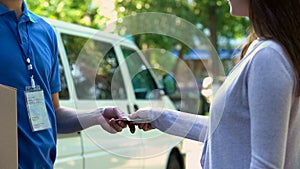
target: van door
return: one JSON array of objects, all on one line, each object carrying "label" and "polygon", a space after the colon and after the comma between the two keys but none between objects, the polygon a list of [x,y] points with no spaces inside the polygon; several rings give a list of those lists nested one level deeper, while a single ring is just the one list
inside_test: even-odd
[{"label": "van door", "polygon": [[[171,101],[168,96],[164,95],[162,91],[162,85],[159,84],[159,80],[155,75],[153,71],[155,71],[154,69],[150,68],[146,61],[141,52],[136,49],[123,45],[121,48],[127,67],[131,81],[135,99],[134,98],[133,105],[134,110],[145,107],[162,108],[175,109],[175,107]],[[145,157],[144,168],[166,168],[167,163],[170,152],[173,148],[180,144],[182,139],[174,136],[168,135],[157,130],[150,130],[152,131],[144,132],[141,134],[144,145],[144,150],[143,157]]]},{"label": "van door", "polygon": [[[127,84],[124,80],[122,71],[113,45],[106,40],[96,36],[91,39],[88,34],[81,33],[79,37],[76,31],[66,31],[61,33],[63,43],[71,70],[71,74],[74,87],[74,94],[75,106],[78,110],[87,109],[94,109],[98,107],[112,106],[116,106],[126,113],[128,112],[128,105],[130,101],[127,96],[131,94],[127,90]],[[139,134],[133,135],[125,128],[123,132],[115,134],[111,134],[105,131],[99,126],[93,126],[81,132],[81,137],[83,145],[83,149],[84,169],[105,168],[105,169],[116,168],[138,169],[142,168],[143,160],[135,158],[139,156],[142,145]]]}]

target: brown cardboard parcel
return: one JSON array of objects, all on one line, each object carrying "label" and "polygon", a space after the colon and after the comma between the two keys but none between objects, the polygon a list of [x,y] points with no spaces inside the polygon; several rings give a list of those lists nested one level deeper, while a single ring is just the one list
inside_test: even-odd
[{"label": "brown cardboard parcel", "polygon": [[0,121],[0,134],[1,132],[0,141],[0,168],[3,169],[17,169],[18,167],[18,157],[17,152],[18,154],[17,137],[17,103],[16,89],[3,85],[0,84],[0,116],[1,114]]}]

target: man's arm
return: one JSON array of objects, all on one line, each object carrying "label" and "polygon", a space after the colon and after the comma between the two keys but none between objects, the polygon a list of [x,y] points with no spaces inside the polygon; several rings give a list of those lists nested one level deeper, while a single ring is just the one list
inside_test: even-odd
[{"label": "man's arm", "polygon": [[116,107],[112,107],[98,108],[94,110],[82,110],[78,111],[78,110],[61,106],[60,107],[59,101],[59,97],[58,93],[54,93],[56,94],[52,94],[52,100],[56,116],[57,126],[58,133],[70,133],[77,132],[92,126],[97,125],[101,125],[101,127],[105,130],[110,133],[114,133],[122,131],[122,129],[127,126],[126,125],[125,123],[120,121],[117,122],[113,119],[117,119],[122,118],[122,117],[124,113],[117,108]]}]

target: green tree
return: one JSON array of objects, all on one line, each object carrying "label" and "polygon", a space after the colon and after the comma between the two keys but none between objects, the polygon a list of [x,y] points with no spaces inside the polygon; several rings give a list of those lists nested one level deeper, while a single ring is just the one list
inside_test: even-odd
[{"label": "green tree", "polygon": [[[228,42],[233,39],[241,38],[247,34],[248,19],[244,17],[237,17],[231,16],[229,6],[227,1],[223,0],[195,0],[192,4],[194,13],[198,19],[196,22],[202,24],[202,30],[208,29],[210,33],[210,39],[212,43],[217,49],[221,47],[224,48],[232,48]],[[218,44],[218,38],[225,38],[228,43],[226,44]]]},{"label": "green tree", "polygon": [[[247,29],[248,21],[246,18],[238,17],[232,17],[229,12],[229,6],[225,0],[195,0],[191,1],[187,0],[165,0],[161,1],[153,0],[116,0],[116,9],[118,13],[119,18],[130,15],[134,15],[138,13],[147,12],[161,12],[175,15],[184,19],[185,19],[195,25],[200,29],[205,32],[209,32],[207,36],[209,37],[212,44],[217,50],[220,46],[223,47],[232,48],[229,43],[230,39],[240,38],[245,36]],[[153,41],[159,46],[163,46],[168,47],[173,45],[167,45],[165,43],[161,43],[154,39],[145,38],[138,36],[134,38],[136,42],[139,45],[144,42],[151,46]],[[227,40],[228,44],[218,44],[219,38]],[[164,38],[160,41],[164,42]],[[169,42],[171,44],[174,42]]]},{"label": "green tree", "polygon": [[[159,12],[176,15],[177,16],[184,19],[189,20],[187,19],[191,17],[190,10],[191,12],[191,7],[186,0],[165,0],[161,1],[155,0],[116,0],[116,10],[118,14],[118,18],[122,18],[128,16],[133,16],[138,13],[149,12]],[[141,49],[143,44],[147,44],[149,48],[150,47],[160,47],[164,46],[167,49],[174,47],[174,41],[167,37],[155,35],[142,35],[140,36],[135,36],[134,39],[137,45],[141,47]],[[144,20],[148,20],[147,16],[145,16]],[[134,26],[132,25],[127,25],[130,26]],[[130,29],[132,28],[127,28]]]},{"label": "green tree", "polygon": [[[175,15],[188,21],[192,23],[195,21],[194,15],[191,15],[192,7],[187,0],[165,0],[161,1],[155,0],[116,0],[116,10],[118,14],[118,18],[123,18],[129,16],[133,16],[139,13],[148,12],[156,12],[170,14]],[[157,60],[160,60],[162,55],[167,54],[163,52],[172,50],[175,46],[179,47],[178,57],[182,59],[184,54],[190,50],[189,47],[179,40],[173,37],[157,34],[145,33],[147,34],[140,34],[134,35],[134,40],[137,45],[142,49],[147,50],[147,48],[151,48],[166,49],[161,51],[162,53],[155,52],[150,56],[146,51],[146,55],[150,62],[150,63],[155,64]],[[165,27],[169,29],[176,31],[174,28],[169,28],[168,21],[164,21],[163,18],[158,17],[149,19],[145,14],[143,19],[141,15],[139,18],[144,25],[139,25],[145,27],[153,27],[153,24],[160,24],[160,27]],[[122,26],[128,28],[125,30],[139,29],[137,25],[122,23]],[[178,62],[176,62],[174,68],[173,72],[176,72]]]},{"label": "green tree", "polygon": [[26,0],[29,9],[38,15],[50,18],[78,24],[95,28],[101,28],[105,26],[105,22],[109,20],[110,19],[102,15],[99,15],[99,6],[95,6],[92,4],[92,0]]},{"label": "green tree", "polygon": [[[227,0],[166,0],[162,1],[152,0],[116,0],[116,10],[118,13],[118,18],[123,18],[127,16],[134,16],[139,13],[148,12],[160,12],[175,15],[191,23],[205,34],[209,39],[216,52],[220,49],[231,49],[237,47],[232,45],[231,40],[238,39],[244,37],[247,33],[248,19],[243,17],[235,17],[231,16],[229,6]],[[187,46],[178,40],[166,36],[149,34],[134,35],[134,40],[137,45],[144,50],[148,48],[157,48],[169,51],[179,46],[178,58],[182,59],[187,52],[191,50],[191,46]],[[201,62],[197,61],[187,61],[187,63],[198,70],[192,70],[197,74],[196,78],[206,76],[206,74],[201,75],[201,70],[203,66]],[[226,74],[232,67],[233,63],[230,59],[229,62],[223,59]],[[119,30],[125,30],[136,29],[138,28],[133,28],[137,25],[123,23],[121,25],[128,28]],[[159,55],[148,57],[150,63],[158,60]],[[186,29],[186,33],[192,39],[193,33],[190,29]],[[144,27],[150,26],[146,22],[148,19],[146,15],[144,19]],[[177,66],[175,64],[173,72],[176,72]],[[156,23],[152,19],[150,24]],[[216,54],[212,51],[211,56]],[[211,45],[205,45],[210,47]],[[159,20],[160,18],[155,19]]]}]

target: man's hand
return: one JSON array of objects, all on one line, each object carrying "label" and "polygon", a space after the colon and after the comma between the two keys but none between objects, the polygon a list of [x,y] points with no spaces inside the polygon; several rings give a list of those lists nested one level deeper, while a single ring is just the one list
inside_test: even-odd
[{"label": "man's hand", "polygon": [[103,129],[110,133],[116,133],[122,131],[122,129],[126,127],[127,125],[125,122],[121,121],[116,121],[116,119],[120,119],[124,118],[124,112],[122,112],[119,108],[115,107],[107,107],[102,109],[97,109],[101,111],[101,115],[99,118],[99,123]]}]

